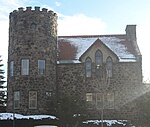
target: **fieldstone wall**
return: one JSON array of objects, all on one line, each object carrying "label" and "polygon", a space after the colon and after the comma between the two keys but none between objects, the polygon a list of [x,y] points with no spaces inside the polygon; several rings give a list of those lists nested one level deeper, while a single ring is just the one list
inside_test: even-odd
[{"label": "fieldstone wall", "polygon": [[[44,8],[41,10],[37,6],[33,11],[31,7],[27,7],[26,10],[20,8],[10,13],[9,36],[9,41],[8,64],[8,98],[7,111],[12,113],[13,109],[13,91],[20,91],[20,108],[15,110],[15,112],[26,114],[34,114],[47,113],[46,108],[47,99],[46,92],[55,92],[56,88],[56,72],[57,50],[57,16],[55,13]],[[29,108],[29,91],[37,91],[37,109],[31,110]],[[21,75],[21,59],[29,59],[29,75]],[[38,60],[45,60],[45,65],[46,71],[45,69],[44,75],[38,75]],[[10,77],[10,62],[14,60],[14,75]]]},{"label": "fieldstone wall", "polygon": [[[138,109],[135,108],[135,104],[133,103],[129,103],[131,102],[139,96],[140,96],[139,92],[142,84],[142,76],[141,63],[139,62],[133,62],[119,63],[119,62],[113,64],[113,75],[108,82],[105,70],[105,63],[104,63],[102,68],[100,68],[98,76],[95,70],[93,68],[92,77],[88,78],[85,77],[85,70],[84,63],[78,64],[59,64],[57,67],[57,81],[59,93],[58,95],[62,96],[62,95],[67,93],[72,94],[78,94],[82,97],[80,98],[86,100],[86,93],[101,93],[105,94],[109,92],[113,92],[115,97],[114,98],[114,108],[110,109],[108,109],[104,105],[104,118],[109,119],[132,119],[136,118],[138,113]],[[91,118],[99,118],[101,115],[101,109],[97,109],[93,104],[93,108],[88,110],[90,119]]]},{"label": "fieldstone wall", "polygon": [[77,94],[75,93],[82,95],[82,94],[84,91],[85,78],[84,71],[84,64],[78,63],[80,64],[58,64],[57,67],[57,82],[59,95],[58,93],[59,97],[60,96],[65,93],[68,94]]}]

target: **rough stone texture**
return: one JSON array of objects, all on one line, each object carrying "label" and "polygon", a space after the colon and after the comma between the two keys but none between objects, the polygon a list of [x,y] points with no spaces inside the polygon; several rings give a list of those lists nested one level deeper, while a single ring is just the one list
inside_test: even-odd
[{"label": "rough stone texture", "polygon": [[[89,78],[85,77],[85,66],[84,61],[88,56],[92,57],[95,53],[98,48],[92,48],[88,53],[84,55],[84,59],[81,59],[82,63],[71,64],[57,64],[57,18],[56,14],[51,11],[46,11],[48,10],[43,8],[41,12],[39,7],[35,7],[35,10],[32,10],[30,6],[24,11],[22,7],[17,11],[12,12],[10,15],[9,42],[8,63],[8,98],[7,111],[12,113],[13,109],[13,91],[20,91],[20,108],[13,111],[24,114],[47,114],[48,106],[47,108],[48,97],[46,96],[46,92],[51,92],[51,90],[54,95],[57,91],[58,96],[63,96],[63,94],[77,95],[76,94],[80,95],[81,99],[86,100],[86,93],[101,93],[105,95],[110,92],[114,93],[114,103],[112,108],[108,109],[107,105],[104,105],[104,118],[109,119],[127,119],[134,118],[138,113],[137,109],[134,108],[136,104],[132,103],[128,104],[134,100],[140,93],[139,89],[142,84],[142,73],[141,60],[137,60],[136,62],[119,62],[111,52],[105,49],[101,50],[105,52],[105,59],[103,64],[98,70],[95,68],[94,57],[92,59],[92,77]],[[37,91],[37,109],[29,109],[29,91]],[[106,71],[106,58],[109,56],[113,57],[113,74],[111,78],[107,78]],[[25,58],[29,59],[29,75],[25,76],[21,75],[21,60]],[[88,110],[90,118],[99,118],[101,114],[101,109],[97,109],[93,101],[92,108]],[[44,75],[38,75],[38,59],[42,59],[46,61],[46,69]],[[12,78],[9,74],[10,70],[9,65],[11,61],[14,61],[14,75]]]},{"label": "rough stone texture", "polygon": [[[129,102],[131,102],[138,97],[138,90],[141,86],[142,81],[141,64],[140,62],[125,63],[119,63],[119,62],[113,64],[113,77],[111,78],[109,83],[107,83],[105,69],[105,62],[101,70],[102,70],[99,74],[99,75],[103,75],[102,77],[96,75],[95,71],[93,71],[92,76],[93,77],[87,78],[85,76],[85,70],[84,65],[83,63],[79,64],[62,64],[58,65],[58,78],[57,82],[59,86],[58,85],[58,89],[61,94],[65,94],[69,92],[71,94],[77,94],[81,95],[81,98],[84,99],[86,98],[86,93],[101,93],[105,94],[109,92],[111,92],[115,93],[114,108],[112,109],[108,109],[104,105],[104,118],[109,119],[133,119],[137,117],[138,112],[135,108],[134,110],[135,104],[130,103],[130,105],[126,106]],[[101,113],[101,109],[97,109],[93,103],[93,108],[89,110],[89,116],[93,118],[99,118]],[[93,65],[94,67],[94,62]]]},{"label": "rough stone texture", "polygon": [[[9,39],[9,48],[8,59],[8,63],[9,65],[11,61],[14,61],[14,75],[12,78],[8,73],[8,111],[12,111],[13,109],[13,91],[20,91],[21,96],[20,105],[20,109],[14,111],[19,113],[28,114],[33,114],[46,113],[45,109],[46,107],[46,92],[49,91],[55,91],[56,87],[55,85],[56,81],[56,66],[57,56],[56,58],[57,52],[56,53],[57,47],[57,17],[55,13],[51,11],[46,12],[48,11],[44,9],[43,8],[41,12],[39,8],[36,7],[34,11],[29,7],[28,6],[27,10],[20,9],[11,13],[10,16]],[[28,95],[29,91],[37,91],[38,101],[37,109],[33,110],[29,110],[28,105],[29,100],[29,96]],[[30,75],[26,76],[21,75],[21,59],[25,59],[25,58],[29,59],[29,74]],[[38,75],[38,62],[39,58],[46,61],[46,67],[45,74],[43,75]],[[8,67],[8,72],[10,71]]]}]

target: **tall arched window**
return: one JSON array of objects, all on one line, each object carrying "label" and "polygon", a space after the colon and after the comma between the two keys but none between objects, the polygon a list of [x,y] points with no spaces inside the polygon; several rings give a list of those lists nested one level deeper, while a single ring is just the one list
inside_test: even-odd
[{"label": "tall arched window", "polygon": [[85,65],[86,77],[91,77],[92,71],[92,60],[89,58],[87,58],[85,62]]},{"label": "tall arched window", "polygon": [[111,57],[109,56],[106,60],[106,65],[107,77],[112,77],[112,71],[113,61]]},{"label": "tall arched window", "polygon": [[96,67],[100,67],[98,66],[102,65],[103,61],[103,55],[101,51],[99,50],[97,50],[95,54],[95,61]]}]

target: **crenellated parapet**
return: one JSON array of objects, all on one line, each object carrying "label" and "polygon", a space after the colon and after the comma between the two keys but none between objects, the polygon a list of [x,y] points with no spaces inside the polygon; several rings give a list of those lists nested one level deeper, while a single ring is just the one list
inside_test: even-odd
[{"label": "crenellated parapet", "polygon": [[27,13],[25,12],[30,13],[36,12],[41,13],[46,13],[50,15],[51,16],[56,16],[58,15],[51,10],[49,10],[46,8],[39,9],[41,8],[37,6],[35,6],[33,10],[32,7],[26,7],[26,9],[25,9],[22,7],[18,8],[18,10],[15,10],[9,14],[12,15],[20,13]]},{"label": "crenellated parapet", "polygon": [[[34,7],[34,9],[31,8],[33,7],[26,7],[26,9],[24,9],[25,8],[21,7],[19,8],[17,9],[19,10],[13,10],[15,11],[11,12],[9,17],[10,21],[10,28],[13,27],[16,29],[19,28],[20,30],[21,26],[23,29],[23,24],[26,31],[31,25],[32,27],[32,24],[37,24],[42,25],[40,24],[44,23],[48,24],[49,22],[49,26],[54,27],[52,26],[57,27],[57,14],[55,13],[51,10],[49,10],[45,8],[40,9],[40,7]],[[52,29],[51,27],[50,29]],[[49,30],[49,27],[48,28]]]},{"label": "crenellated parapet", "polygon": [[[49,47],[53,47],[52,44],[56,44],[55,45],[56,48],[57,30],[57,14],[52,11],[45,8],[40,9],[40,7],[35,7],[33,10],[32,7],[26,7],[26,11],[23,7],[21,7],[17,9],[19,10],[14,10],[14,11],[10,13],[9,22],[10,20],[9,29],[9,47],[10,45],[9,52],[10,54],[14,53],[15,49],[19,46],[21,48],[25,48],[26,45],[30,45],[34,43],[35,44],[36,42],[36,47],[41,47],[42,41],[43,43],[48,43],[48,45],[52,45]],[[20,45],[24,45],[25,46],[20,46]],[[24,50],[21,51],[24,53]],[[55,43],[52,42],[55,41]],[[47,46],[46,45],[42,45],[45,46]],[[39,42],[41,43],[38,43]]]}]

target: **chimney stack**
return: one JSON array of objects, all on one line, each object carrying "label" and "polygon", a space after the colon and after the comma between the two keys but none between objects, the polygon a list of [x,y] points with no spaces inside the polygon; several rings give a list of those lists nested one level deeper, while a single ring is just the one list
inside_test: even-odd
[{"label": "chimney stack", "polygon": [[136,53],[137,60],[141,61],[142,60],[141,53],[137,44],[136,31],[136,25],[127,25],[126,28],[126,32],[127,40],[131,42],[135,49]]},{"label": "chimney stack", "polygon": [[128,41],[129,41],[133,42],[137,40],[136,37],[136,25],[127,25],[126,28],[126,34]]}]

